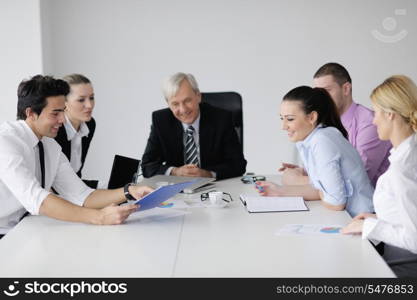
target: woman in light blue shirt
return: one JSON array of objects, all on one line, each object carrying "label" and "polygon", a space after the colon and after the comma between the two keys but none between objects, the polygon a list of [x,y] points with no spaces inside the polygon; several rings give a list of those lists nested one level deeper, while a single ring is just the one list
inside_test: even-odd
[{"label": "woman in light blue shirt", "polygon": [[372,196],[374,191],[358,153],[349,142],[347,138],[347,133],[341,122],[334,103],[326,90],[319,88],[313,88],[305,86],[300,86],[287,93],[282,101],[280,115],[283,122],[283,130],[287,130],[289,139],[295,143],[304,165],[305,170],[294,168],[293,172],[299,172],[300,176],[307,176],[308,181],[301,185],[297,181],[292,185],[280,186],[270,182],[256,182],[260,187],[260,195],[271,196],[301,196],[306,200],[321,200],[328,209],[339,210],[346,209],[352,217],[364,211],[373,212]]}]

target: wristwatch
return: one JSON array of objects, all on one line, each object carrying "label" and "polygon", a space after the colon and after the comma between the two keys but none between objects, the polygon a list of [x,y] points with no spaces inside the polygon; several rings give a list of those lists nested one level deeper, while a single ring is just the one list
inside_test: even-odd
[{"label": "wristwatch", "polygon": [[136,200],[136,198],[132,196],[129,192],[128,188],[133,184],[131,183],[127,183],[124,187],[124,194],[126,199],[129,200]]}]

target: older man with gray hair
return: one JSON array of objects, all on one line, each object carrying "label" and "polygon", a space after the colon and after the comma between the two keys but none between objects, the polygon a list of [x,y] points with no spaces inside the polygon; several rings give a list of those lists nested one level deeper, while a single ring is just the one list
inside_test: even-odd
[{"label": "older man with gray hair", "polygon": [[216,108],[206,103],[201,103],[201,94],[194,76],[190,74],[176,73],[164,81],[163,92],[169,108],[164,109],[153,112],[151,130],[147,145],[142,158],[143,175],[149,177],[160,174],[179,176],[213,177],[217,179],[223,179],[242,175],[246,168],[246,162],[235,130],[233,126],[231,112]]}]

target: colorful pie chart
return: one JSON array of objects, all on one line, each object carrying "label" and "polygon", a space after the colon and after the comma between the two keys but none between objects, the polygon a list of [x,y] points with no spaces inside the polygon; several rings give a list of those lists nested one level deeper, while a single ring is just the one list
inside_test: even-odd
[{"label": "colorful pie chart", "polygon": [[160,203],[158,207],[163,208],[169,208],[175,205],[173,204],[175,203],[164,201],[166,202],[162,202],[161,205]]},{"label": "colorful pie chart", "polygon": [[335,233],[339,233],[341,228],[339,227],[324,227],[319,231],[323,233],[328,233],[332,234]]}]

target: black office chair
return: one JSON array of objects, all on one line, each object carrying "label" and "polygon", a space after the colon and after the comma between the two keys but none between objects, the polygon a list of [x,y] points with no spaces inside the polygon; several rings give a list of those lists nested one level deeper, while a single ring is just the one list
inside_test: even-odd
[{"label": "black office chair", "polygon": [[232,121],[238,136],[243,152],[243,120],[242,99],[241,95],[235,92],[210,92],[208,93],[201,93],[202,97],[202,102],[207,103],[213,106],[227,110],[232,112]]},{"label": "black office chair", "polygon": [[115,155],[113,163],[109,181],[108,186],[109,189],[114,189],[122,187],[126,184],[135,181],[134,176],[140,175],[140,160],[119,155]]},{"label": "black office chair", "polygon": [[406,277],[417,277],[417,254],[411,253],[410,251],[393,246],[385,244],[384,249],[384,253],[383,257],[388,265],[397,276],[401,278]]},{"label": "black office chair", "polygon": [[417,258],[406,258],[404,259],[389,260],[385,262],[388,264],[388,265],[397,276],[401,278],[406,277],[416,277],[417,275]]}]

